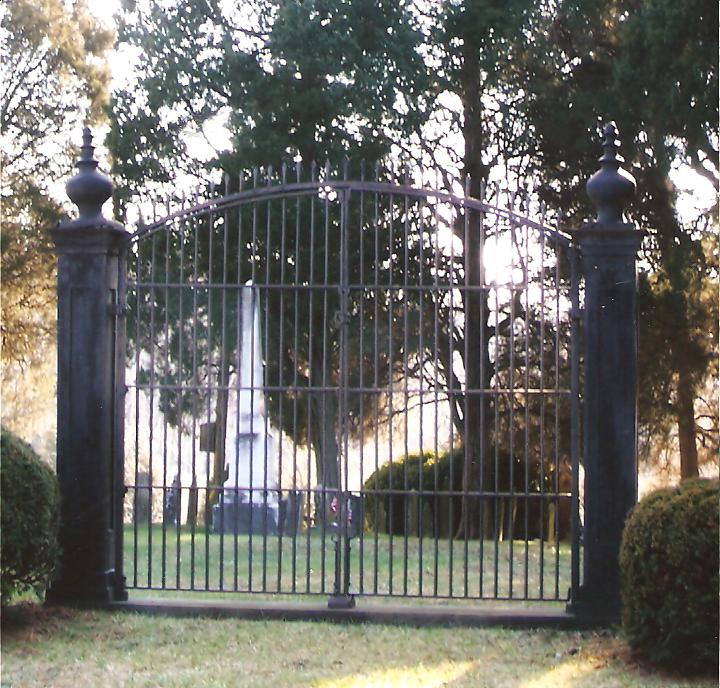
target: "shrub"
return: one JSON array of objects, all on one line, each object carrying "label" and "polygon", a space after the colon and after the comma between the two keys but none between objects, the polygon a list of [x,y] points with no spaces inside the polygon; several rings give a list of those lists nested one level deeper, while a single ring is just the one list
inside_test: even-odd
[{"label": "shrub", "polygon": [[0,440],[0,487],[2,498],[0,510],[0,598],[4,606],[13,595],[30,589],[41,595],[49,583],[58,558],[59,494],[56,476],[28,445],[2,428]]},{"label": "shrub", "polygon": [[649,495],[638,504],[626,523],[620,555],[623,603],[623,627],[629,644],[658,664],[689,671],[703,670],[717,663],[718,633],[718,502],[720,491],[718,481],[696,479],[683,482],[676,488],[659,490]]},{"label": "shrub", "polygon": [[[367,479],[363,486],[365,523],[368,530],[399,535],[420,535],[445,538],[454,536],[460,526],[463,514],[463,479],[464,449],[458,446],[453,452],[413,454],[382,466]],[[570,500],[562,500],[556,505],[545,500],[523,498],[526,483],[530,494],[541,492],[539,476],[542,469],[545,475],[545,491],[548,495],[554,491],[554,467],[548,460],[543,464],[536,458],[531,457],[526,476],[524,456],[512,463],[512,481],[516,496],[512,503],[508,500],[469,497],[465,499],[478,501],[478,507],[491,509],[485,522],[486,536],[505,539],[511,533],[518,538],[568,539],[570,532]],[[498,492],[510,492],[509,457],[504,451],[498,456],[497,475],[494,474],[496,457],[493,450],[486,470],[491,471],[491,487]],[[560,465],[559,490],[570,489],[570,465],[564,463]],[[382,494],[382,490],[395,490],[406,494]],[[421,496],[411,493],[422,489],[425,494]]]},{"label": "shrub", "polygon": [[[447,536],[457,528],[461,514],[461,498],[441,494],[416,497],[412,495],[412,491],[436,491],[440,493],[462,489],[463,451],[459,449],[452,453],[447,452],[436,457],[435,453],[412,454],[392,463],[388,462],[375,471],[364,483],[364,512],[367,524],[371,530],[395,534],[418,534],[420,527],[425,535],[435,535],[435,528],[439,537]],[[406,491],[408,494],[380,494],[384,490]],[[417,522],[425,519],[424,528]],[[453,523],[448,522],[451,514],[453,518]]]}]

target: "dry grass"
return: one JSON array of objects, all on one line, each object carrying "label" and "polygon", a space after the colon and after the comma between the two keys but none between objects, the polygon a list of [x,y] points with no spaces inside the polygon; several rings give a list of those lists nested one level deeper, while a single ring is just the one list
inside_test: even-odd
[{"label": "dry grass", "polygon": [[501,629],[415,628],[373,625],[344,625],[323,623],[159,618],[120,613],[84,612],[59,609],[51,610],[25,605],[20,610],[4,614],[3,628],[2,687],[84,688],[93,686],[246,687],[371,688],[375,686],[458,687],[581,687],[603,688],[708,687],[718,685],[714,679],[694,679],[658,674],[636,661],[619,639],[610,634],[546,631],[514,631]]}]

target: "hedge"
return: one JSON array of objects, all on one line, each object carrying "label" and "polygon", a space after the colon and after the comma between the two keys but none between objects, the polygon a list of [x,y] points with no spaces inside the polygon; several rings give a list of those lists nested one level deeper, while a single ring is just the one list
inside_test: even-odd
[{"label": "hedge", "polygon": [[49,584],[56,565],[59,553],[58,541],[59,513],[60,502],[57,478],[53,472],[27,444],[3,428],[0,439],[0,488],[2,496],[0,511],[0,567],[1,571],[0,596],[3,605],[7,604],[13,596],[32,589],[41,596]]},{"label": "hedge", "polygon": [[630,514],[624,532],[620,557],[623,605],[623,628],[629,644],[657,664],[687,671],[698,671],[718,666],[718,558],[720,481],[695,479],[682,482],[678,487],[658,490],[644,498]]}]

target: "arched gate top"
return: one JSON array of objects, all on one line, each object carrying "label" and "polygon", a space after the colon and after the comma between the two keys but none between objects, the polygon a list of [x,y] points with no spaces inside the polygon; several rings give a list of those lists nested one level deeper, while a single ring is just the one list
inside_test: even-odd
[{"label": "arched gate top", "polygon": [[170,223],[193,217],[197,217],[230,210],[251,203],[312,195],[321,192],[351,193],[356,192],[425,199],[434,199],[439,202],[451,204],[457,207],[474,210],[482,214],[490,214],[503,218],[511,223],[532,228],[564,247],[568,247],[572,241],[567,235],[538,221],[502,206],[490,204],[469,196],[428,188],[384,182],[356,180],[339,180],[330,179],[259,186],[196,203],[189,207],[180,209],[150,223],[141,224],[131,236],[131,241],[137,241],[165,228]]}]

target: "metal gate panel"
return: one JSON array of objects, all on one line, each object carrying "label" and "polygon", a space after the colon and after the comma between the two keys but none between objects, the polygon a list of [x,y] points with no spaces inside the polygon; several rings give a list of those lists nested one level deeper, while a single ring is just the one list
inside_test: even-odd
[{"label": "metal gate panel", "polygon": [[132,237],[128,286],[128,418],[125,511],[126,571],[129,589],[330,595],[334,604],[351,604],[353,595],[417,598],[563,600],[579,583],[578,442],[579,367],[577,350],[579,298],[577,258],[567,237],[496,199],[495,204],[382,178],[379,173],[350,182],[346,171],[336,179],[328,168],[303,170],[225,179],[221,193],[163,208]]}]

